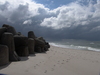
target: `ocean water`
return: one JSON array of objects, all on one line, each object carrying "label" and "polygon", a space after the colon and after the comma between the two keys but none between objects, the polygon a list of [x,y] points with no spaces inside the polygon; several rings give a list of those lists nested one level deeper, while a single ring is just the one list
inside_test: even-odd
[{"label": "ocean water", "polygon": [[82,40],[68,39],[62,39],[64,40],[56,41],[51,41],[49,42],[50,44],[51,45],[64,48],[76,49],[83,50],[97,51],[100,51],[100,41],[90,41]]}]

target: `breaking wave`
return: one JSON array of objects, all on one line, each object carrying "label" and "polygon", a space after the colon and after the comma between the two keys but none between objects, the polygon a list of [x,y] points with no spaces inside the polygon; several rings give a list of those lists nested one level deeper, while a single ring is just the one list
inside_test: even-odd
[{"label": "breaking wave", "polygon": [[85,50],[96,51],[100,51],[100,49],[87,46],[76,46],[72,44],[70,45],[64,45],[56,43],[51,42],[50,45],[58,47],[67,48],[72,49]]}]

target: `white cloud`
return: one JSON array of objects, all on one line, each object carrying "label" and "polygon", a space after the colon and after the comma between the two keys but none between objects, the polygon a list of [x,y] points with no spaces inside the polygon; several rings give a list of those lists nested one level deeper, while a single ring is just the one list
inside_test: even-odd
[{"label": "white cloud", "polygon": [[6,18],[8,19],[8,21],[13,23],[18,20],[21,20],[31,18],[40,14],[41,13],[42,15],[41,11],[40,13],[38,9],[41,9],[39,8],[46,10],[48,9],[46,8],[45,8],[43,4],[38,4],[35,2],[31,0],[1,0],[0,3],[0,15],[1,15]]},{"label": "white cloud", "polygon": [[65,6],[59,7],[57,9],[53,10],[55,14],[56,11],[56,14],[59,10],[59,13],[55,16],[57,17],[51,17],[43,19],[45,20],[41,23],[41,27],[42,26],[50,27],[54,29],[58,29],[62,28],[75,26],[82,25],[87,25],[94,21],[98,21],[96,22],[100,21],[100,12],[99,14],[100,10],[99,7],[100,9],[100,1],[98,0],[96,4],[93,4],[89,3],[89,5],[85,6],[86,5],[81,5],[81,4],[77,2],[73,3],[70,4]]},{"label": "white cloud", "polygon": [[[52,32],[52,34],[48,35],[50,37],[50,35],[53,37],[56,35],[59,37],[59,33],[60,35],[61,33],[62,37],[70,36],[71,37],[70,33],[74,34],[74,32],[76,36],[80,36],[79,35],[82,37],[81,33],[85,35],[82,36],[89,34],[89,30],[90,31],[92,36],[92,32],[95,32],[97,28],[97,31],[100,31],[100,0],[96,0],[98,1],[95,3],[91,2],[91,0],[88,1],[90,1],[88,5],[83,5],[85,4],[80,3],[80,0],[78,1],[77,2],[69,3],[71,4],[61,6],[55,9],[51,10],[48,8],[47,8],[42,4],[36,3],[35,1],[31,0],[0,0],[0,25],[3,25],[1,24],[6,23],[15,26],[17,30],[19,30],[23,33],[24,33],[30,30],[34,30],[38,34],[42,33],[43,36],[43,33],[46,37],[46,34],[50,34],[48,33]],[[81,0],[82,1],[84,1],[85,0]],[[53,33],[54,31],[56,33]],[[57,34],[56,32],[57,30]],[[63,33],[65,34],[62,34]]]},{"label": "white cloud", "polygon": [[41,20],[43,20],[43,22],[39,25],[41,26],[50,27],[54,29],[58,29],[67,27],[71,27],[75,26],[73,27],[80,25],[87,25],[94,21],[97,22],[100,20],[100,0],[97,0],[97,3],[93,4],[92,4],[91,0],[90,2],[87,6],[80,4],[79,1],[71,3],[70,4],[59,7],[53,10],[51,10],[48,8],[47,8],[42,4],[36,3],[35,1],[29,0],[1,0],[0,3],[0,15],[1,15],[6,18],[7,18],[8,22],[12,22],[12,23],[16,22],[20,20],[22,20],[22,22],[28,19],[32,20],[34,17],[39,16],[40,16]]},{"label": "white cloud", "polygon": [[25,24],[31,24],[32,22],[32,20],[26,20],[22,23]]}]

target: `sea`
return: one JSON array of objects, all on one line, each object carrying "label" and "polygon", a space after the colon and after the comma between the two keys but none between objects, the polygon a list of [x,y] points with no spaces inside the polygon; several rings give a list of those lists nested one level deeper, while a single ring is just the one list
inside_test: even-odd
[{"label": "sea", "polygon": [[56,41],[51,41],[49,42],[51,46],[52,45],[58,47],[67,48],[74,49],[83,50],[96,51],[100,51],[100,41],[91,41],[83,40],[69,39],[62,39],[64,40]]}]

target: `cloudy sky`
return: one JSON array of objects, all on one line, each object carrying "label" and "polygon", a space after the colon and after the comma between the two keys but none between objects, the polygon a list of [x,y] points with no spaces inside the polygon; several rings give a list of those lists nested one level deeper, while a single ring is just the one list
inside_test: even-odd
[{"label": "cloudy sky", "polygon": [[0,26],[1,28],[3,24],[8,24],[14,27],[18,31],[16,32],[20,32],[26,36],[27,36],[27,32],[31,30],[34,31],[34,32],[37,37],[42,36],[46,39],[75,39],[92,40],[99,40],[100,42],[100,0],[0,0]]}]

